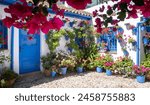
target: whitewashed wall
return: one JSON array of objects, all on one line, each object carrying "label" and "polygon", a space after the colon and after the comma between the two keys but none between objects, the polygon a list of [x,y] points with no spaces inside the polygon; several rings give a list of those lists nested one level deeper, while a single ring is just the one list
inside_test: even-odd
[{"label": "whitewashed wall", "polygon": [[[133,37],[137,42],[137,36],[136,35],[132,35],[132,30],[127,30],[125,25],[126,23],[130,23],[132,25],[137,26],[137,23],[140,22],[140,18],[136,18],[138,19],[126,19],[126,20],[119,23],[118,25],[122,27],[124,30],[124,35]],[[136,50],[131,50],[130,51],[131,47],[128,43],[127,46],[127,50],[129,53],[129,55],[136,65],[137,61],[137,57]],[[98,11],[99,9],[102,5],[103,5],[107,7],[107,5],[114,5],[113,4],[113,2],[111,1],[109,1],[108,4],[106,4],[106,3],[95,6],[87,9],[85,11],[92,13],[93,11],[97,9]],[[114,58],[115,59],[120,56],[123,56],[124,55],[119,42],[117,42],[117,53],[116,54],[112,54]],[[140,51],[141,49],[141,54],[140,55],[143,60],[143,51],[142,38],[141,40],[141,47]],[[93,24],[95,25],[95,18],[91,19],[93,20]],[[106,12],[105,9],[104,12]]]}]

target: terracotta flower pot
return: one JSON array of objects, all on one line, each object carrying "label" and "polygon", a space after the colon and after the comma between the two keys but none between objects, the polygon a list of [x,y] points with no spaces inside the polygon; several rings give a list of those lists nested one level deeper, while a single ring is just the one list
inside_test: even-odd
[{"label": "terracotta flower pot", "polygon": [[16,78],[9,80],[6,81],[6,87],[12,87],[16,80]]},{"label": "terracotta flower pot", "polygon": [[46,70],[43,71],[43,72],[46,77],[49,77],[51,73],[50,72],[50,71],[46,69]]},{"label": "terracotta flower pot", "polygon": [[150,74],[147,74],[146,77],[146,79],[150,81]]}]

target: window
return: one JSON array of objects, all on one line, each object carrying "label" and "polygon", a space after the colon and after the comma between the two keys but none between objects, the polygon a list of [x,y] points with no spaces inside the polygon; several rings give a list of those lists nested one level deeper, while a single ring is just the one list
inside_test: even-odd
[{"label": "window", "polygon": [[103,52],[107,51],[116,52],[117,50],[117,40],[115,34],[116,36],[116,32],[114,32],[110,30],[109,33],[107,33],[100,35],[100,36],[97,40],[98,45],[99,43],[99,50],[101,51],[105,51]]},{"label": "window", "polygon": [[0,49],[7,49],[7,29],[3,24],[1,20],[0,21]]}]

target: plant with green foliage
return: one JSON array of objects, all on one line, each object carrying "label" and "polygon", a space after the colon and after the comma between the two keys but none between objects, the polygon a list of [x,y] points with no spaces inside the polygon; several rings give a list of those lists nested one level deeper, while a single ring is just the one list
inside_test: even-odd
[{"label": "plant with green foliage", "polygon": [[116,66],[116,70],[121,74],[123,74],[127,76],[128,76],[132,75],[133,71],[132,70],[132,66],[134,65],[133,60],[129,57],[119,57],[115,62]]},{"label": "plant with green foliage", "polygon": [[5,69],[7,70],[4,70],[0,77],[0,87],[11,87],[14,83],[18,76],[19,75],[15,73],[11,70],[9,69]]},{"label": "plant with green foliage", "polygon": [[47,37],[46,42],[49,48],[50,52],[54,52],[59,45],[59,41],[62,36],[63,36],[65,32],[66,31],[62,29],[58,31],[51,30],[47,35]]},{"label": "plant with green foliage", "polygon": [[6,56],[3,50],[0,50],[0,64],[4,64],[5,61],[9,61],[10,60],[9,56]]}]

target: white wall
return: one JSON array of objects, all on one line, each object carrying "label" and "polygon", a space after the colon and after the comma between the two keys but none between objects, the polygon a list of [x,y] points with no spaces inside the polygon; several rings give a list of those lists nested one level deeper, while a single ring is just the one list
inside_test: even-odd
[{"label": "white wall", "polygon": [[[126,19],[126,20],[119,23],[118,25],[122,27],[124,30],[124,35],[133,37],[137,42],[137,40],[136,37],[137,39],[136,35],[132,35],[132,30],[127,30],[125,24],[126,23],[130,23],[132,25],[137,26],[137,23],[140,22],[140,18],[136,18],[138,19]],[[127,46],[127,50],[129,53],[129,55],[136,65],[137,56],[136,55],[136,50],[130,50],[132,49],[130,45],[128,43]],[[112,1],[108,1],[108,4],[104,3],[105,4],[102,4],[89,8],[84,11],[86,11],[91,13],[97,9],[98,11],[99,9],[102,5],[107,6],[109,3],[109,5],[113,5],[113,2]],[[114,58],[115,59],[120,56],[123,56],[124,55],[119,42],[117,42],[117,53],[116,54],[112,54]],[[95,22],[95,18],[93,18],[93,22],[94,26],[96,23]],[[106,10],[103,11],[106,12]],[[144,49],[139,49],[142,50]]]}]

